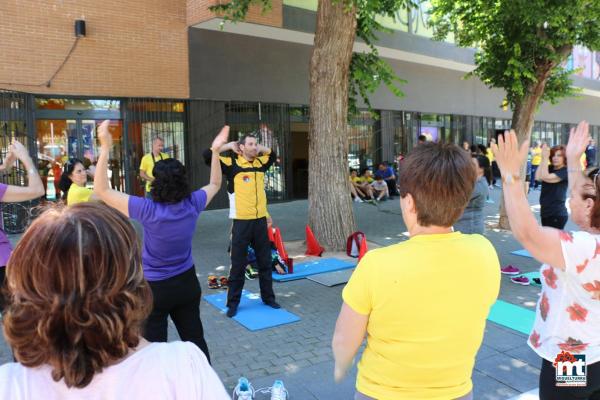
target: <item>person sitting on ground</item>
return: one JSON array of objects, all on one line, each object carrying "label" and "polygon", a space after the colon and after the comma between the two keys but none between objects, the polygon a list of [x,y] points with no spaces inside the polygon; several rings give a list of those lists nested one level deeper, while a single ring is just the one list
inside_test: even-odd
[{"label": "person sitting on ground", "polygon": [[335,361],[334,379],[339,382],[347,372],[366,335],[368,342],[359,362],[355,399],[472,399],[472,374],[476,354],[481,344],[487,316],[499,293],[500,281],[500,265],[494,246],[482,235],[467,235],[452,231],[452,227],[469,201],[476,179],[475,171],[469,154],[453,144],[427,143],[414,148],[404,161],[401,177],[400,207],[411,239],[400,243],[368,252],[360,261],[343,293],[343,304],[337,322],[332,344]]},{"label": "person sitting on ground", "polygon": [[477,180],[472,194],[468,204],[459,220],[454,225],[454,230],[459,231],[464,234],[484,234],[484,216],[483,211],[489,192],[487,181],[485,177],[489,172],[489,159],[485,156],[479,155],[472,157],[473,164],[477,175]]},{"label": "person sitting on ground", "polygon": [[397,187],[396,176],[392,168],[388,164],[384,162],[379,164],[378,169],[375,173],[375,177],[380,176],[384,179],[388,186],[389,195],[390,197],[398,195],[398,191]]},{"label": "person sitting on ground", "polygon": [[359,179],[357,172],[355,169],[350,169],[350,178],[349,176],[350,184],[350,190],[351,194],[353,197],[355,202],[363,202],[362,198],[366,198],[366,194],[360,189],[360,187],[357,182]]},{"label": "person sitting on ground", "polygon": [[371,184],[374,180],[370,170],[367,168],[365,168],[359,177],[353,179],[360,191],[365,194],[366,199],[370,200],[374,199],[373,192],[373,188],[372,190]]},{"label": "person sitting on ground", "polygon": [[371,185],[376,201],[379,201],[384,200],[389,198],[389,191],[387,183],[385,182],[381,176],[377,176],[375,181],[371,183]]},{"label": "person sitting on ground", "polygon": [[[152,200],[142,197],[128,195],[110,188],[108,178],[108,159],[112,146],[112,137],[108,130],[109,121],[105,120],[98,128],[98,137],[101,147],[94,183],[94,189],[100,199],[126,216],[138,221],[143,227],[143,244],[142,263],[145,277],[148,281],[153,294],[153,308],[145,324],[144,338],[152,342],[166,342],[168,338],[168,318],[171,318],[182,340],[193,342],[202,350],[210,362],[209,352],[204,336],[199,307],[201,296],[201,291],[192,254],[192,241],[199,216],[221,188],[222,173],[218,157],[214,157],[211,163],[209,183],[196,191],[189,188],[186,170],[181,162],[172,158],[157,161],[152,170],[153,179],[150,185]],[[213,141],[212,150],[215,154],[227,140],[229,127],[225,126]]]},{"label": "person sitting on ground", "polygon": [[152,294],[143,273],[140,247],[134,228],[125,216],[105,205],[97,203],[83,203],[72,206],[47,210],[32,223],[15,248],[8,265],[7,277],[10,301],[3,319],[4,334],[17,362],[5,364],[0,368],[0,400],[43,399],[47,400],[92,399],[152,399],[157,398],[211,400],[230,399],[222,384],[202,352],[190,342],[150,343],[141,337],[142,326],[151,309]]},{"label": "person sitting on ground", "polygon": [[87,173],[84,164],[81,160],[75,158],[71,158],[64,165],[64,169],[58,185],[63,194],[63,200],[66,200],[66,205],[72,205],[83,202],[93,201],[97,201],[98,197],[94,194],[92,189],[86,187],[87,181]]},{"label": "person sitting on ground", "polygon": [[[578,231],[568,233],[552,227],[541,227],[532,212],[523,188],[522,166],[526,159],[529,144],[526,140],[520,147],[514,130],[498,138],[498,146],[492,147],[502,176],[505,205],[511,229],[517,241],[537,260],[543,264],[540,270],[542,289],[536,312],[535,322],[527,344],[543,359],[539,379],[539,399],[544,400],[600,399],[600,302],[600,259],[599,255],[600,232],[600,187],[599,168],[594,168],[584,173],[579,162],[589,140],[589,125],[584,121],[571,131],[565,152],[568,166],[568,184],[571,192],[570,205],[572,221],[579,227]],[[575,355],[585,354],[587,378],[587,386],[579,386],[556,387],[557,377],[554,362],[563,351]]]}]

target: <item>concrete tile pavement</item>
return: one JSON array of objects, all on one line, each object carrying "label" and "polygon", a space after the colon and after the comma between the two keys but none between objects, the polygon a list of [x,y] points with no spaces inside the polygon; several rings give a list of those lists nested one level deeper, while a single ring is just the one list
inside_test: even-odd
[{"label": "concrete tile pavement", "polygon": [[[293,399],[350,399],[354,390],[355,369],[340,386],[333,383],[333,361],[330,344],[335,322],[342,302],[341,297],[342,286],[326,287],[305,279],[275,284],[275,292],[282,307],[302,317],[299,322],[262,331],[250,332],[203,301],[200,310],[214,367],[230,391],[241,375],[248,377],[257,387],[270,385],[274,379],[283,379]],[[478,355],[473,375],[475,399],[506,399],[535,388],[541,360],[526,346],[526,336],[495,324],[488,322],[482,347]],[[206,286],[206,277],[210,274],[226,275],[229,265],[228,248],[230,223],[227,219],[227,209],[204,212],[199,219],[193,249],[197,272],[204,294],[214,293]],[[401,217],[398,199],[375,206],[368,204],[354,204],[358,228],[367,234],[368,240],[383,246],[407,239],[403,234],[406,230]],[[286,241],[304,240],[304,228],[307,218],[307,201],[271,204],[269,210]],[[535,260],[511,255],[510,251],[519,249],[520,245],[507,233],[488,230],[486,235],[495,246],[503,265],[511,263],[526,271],[538,270],[539,264]],[[503,277],[500,299],[534,309],[539,289],[512,284],[507,277]],[[499,189],[490,194],[495,203],[486,205],[487,219],[491,222],[497,219]],[[0,363],[7,362],[12,358],[4,340],[0,337]],[[258,293],[258,280],[246,281],[246,289]],[[169,340],[178,340],[174,325],[169,325]],[[531,204],[536,204],[539,191],[530,195]]]}]

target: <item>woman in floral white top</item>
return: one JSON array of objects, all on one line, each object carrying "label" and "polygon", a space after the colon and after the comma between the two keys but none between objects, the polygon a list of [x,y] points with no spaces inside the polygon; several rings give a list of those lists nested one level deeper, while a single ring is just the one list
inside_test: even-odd
[{"label": "woman in floral white top", "polygon": [[[516,134],[512,131],[499,138],[498,146],[492,146],[502,177],[506,208],[511,228],[515,237],[537,260],[541,261],[542,292],[537,308],[535,324],[529,338],[529,345],[543,359],[540,377],[540,400],[557,399],[600,399],[600,180],[597,169],[584,172],[579,161],[589,141],[589,125],[583,121],[571,133],[566,151],[570,194],[571,219],[579,226],[580,231],[569,233],[552,228],[540,226],[531,212],[524,190],[525,181],[521,177],[521,168],[527,156],[528,141],[519,147]],[[580,387],[556,387],[555,362],[559,354],[562,359],[575,361],[575,355],[584,355],[587,366],[587,385]]]}]

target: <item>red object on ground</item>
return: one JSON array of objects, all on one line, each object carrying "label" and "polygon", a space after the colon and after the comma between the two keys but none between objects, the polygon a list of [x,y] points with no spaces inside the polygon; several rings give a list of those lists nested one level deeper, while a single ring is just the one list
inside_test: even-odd
[{"label": "red object on ground", "polygon": [[309,225],[306,225],[306,237],[307,249],[304,255],[313,256],[321,256],[324,251],[324,249],[319,243],[315,237]]},{"label": "red object on ground", "polygon": [[280,257],[284,260],[288,258],[289,258],[283,242],[279,228],[275,228],[274,238],[274,242],[275,244]]},{"label": "red object on ground", "polygon": [[358,260],[360,261],[364,255],[368,252],[368,248],[367,244],[366,235],[363,235],[363,238],[360,244],[360,248]]}]

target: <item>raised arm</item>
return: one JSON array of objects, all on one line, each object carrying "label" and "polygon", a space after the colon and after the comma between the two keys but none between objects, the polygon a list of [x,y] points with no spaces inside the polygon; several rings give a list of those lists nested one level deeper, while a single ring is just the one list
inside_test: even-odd
[{"label": "raised arm", "polygon": [[110,120],[104,120],[98,128],[98,138],[100,142],[100,153],[97,164],[94,179],[94,194],[108,205],[116,209],[126,216],[129,216],[128,209],[129,195],[110,188],[107,174],[109,154],[112,144],[112,138],[108,129]]},{"label": "raised arm", "polygon": [[[18,159],[23,163],[28,175],[28,186],[21,186],[9,185],[1,201],[4,202],[17,202],[31,200],[40,197],[44,195],[44,187],[39,175],[27,150],[20,142],[13,140],[9,151]],[[10,155],[5,161],[5,163],[10,159]],[[14,162],[14,157],[10,162]]]},{"label": "raised arm", "polygon": [[542,155],[541,162],[539,166],[536,171],[535,178],[538,181],[542,181],[548,183],[558,183],[562,179],[555,174],[549,172],[550,149],[549,149],[548,145],[544,143],[542,146]]},{"label": "raised arm", "polygon": [[230,147],[232,143],[227,143],[230,128],[226,124],[213,141],[210,149],[211,153],[210,170],[210,179],[209,184],[201,188],[206,192],[207,197],[206,201],[206,205],[208,205],[212,199],[221,188],[222,178],[222,172],[220,159],[219,157],[222,147]]},{"label": "raised arm", "polygon": [[543,227],[539,225],[530,208],[524,189],[524,179],[520,175],[522,165],[525,161],[528,149],[528,141],[524,142],[520,147],[515,132],[511,130],[498,137],[498,145],[493,144],[492,149],[503,179],[503,185],[504,201],[511,229],[515,237],[538,261],[551,265],[556,268],[564,269],[565,265],[560,242],[560,231],[554,228]]}]

